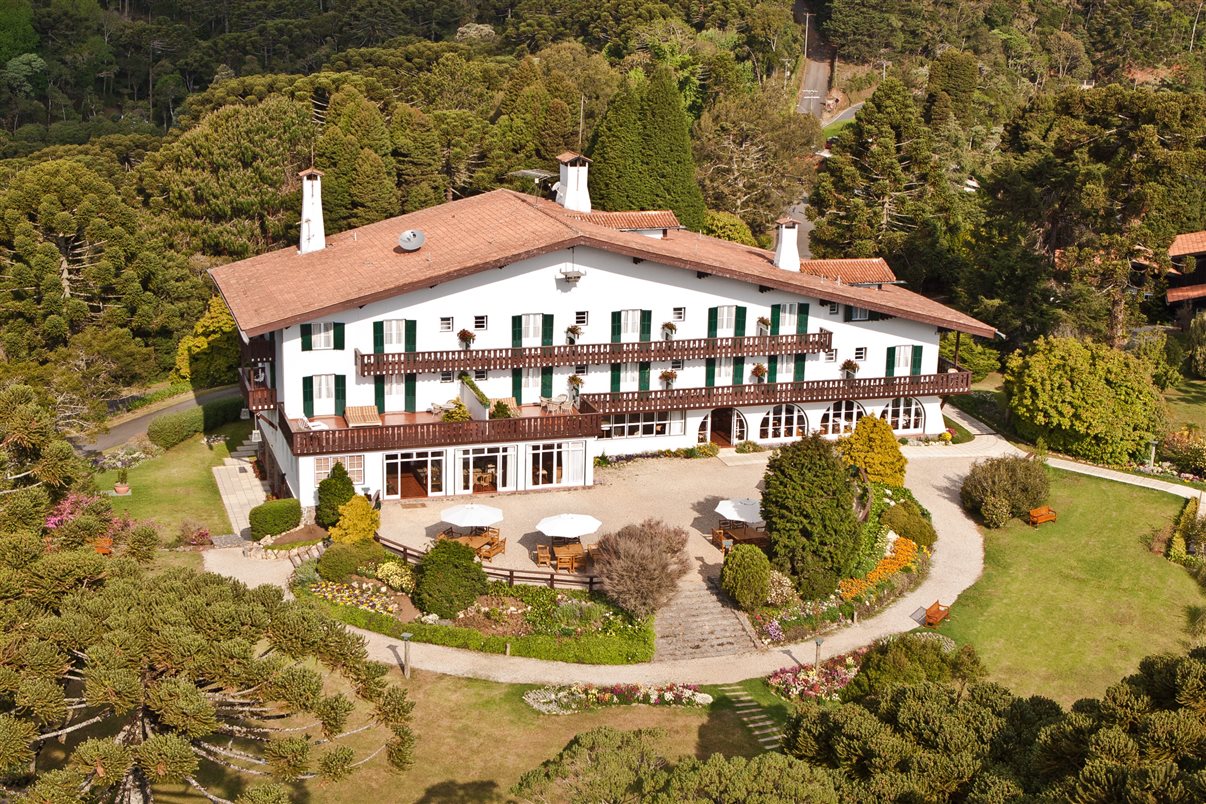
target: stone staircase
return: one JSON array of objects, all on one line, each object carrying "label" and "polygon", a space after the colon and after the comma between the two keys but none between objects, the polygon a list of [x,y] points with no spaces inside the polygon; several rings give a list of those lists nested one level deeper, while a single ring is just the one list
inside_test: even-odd
[{"label": "stone staircase", "polygon": [[268,482],[257,480],[249,459],[256,455],[257,445],[248,439],[232,451],[220,466],[213,467],[214,477],[236,537],[247,539],[249,532],[249,513],[251,509],[265,500],[270,490]]},{"label": "stone staircase", "polygon": [[737,684],[720,686],[721,691],[734,702],[734,708],[742,722],[750,731],[752,735],[764,750],[771,751],[778,749],[782,736],[781,729],[766,713],[763,707]]},{"label": "stone staircase", "polygon": [[742,614],[731,605],[713,578],[690,577],[681,584],[677,596],[655,617],[655,661],[722,656],[748,652],[759,648],[751,628]]}]

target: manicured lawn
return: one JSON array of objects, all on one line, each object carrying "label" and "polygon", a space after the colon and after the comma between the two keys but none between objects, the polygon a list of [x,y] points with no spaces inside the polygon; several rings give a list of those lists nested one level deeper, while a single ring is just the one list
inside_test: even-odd
[{"label": "manicured lawn", "polygon": [[954,430],[954,434],[952,440],[952,444],[960,444],[967,443],[974,440],[974,435],[959,423],[949,418],[944,416],[944,423],[948,429]]},{"label": "manicured lawn", "polygon": [[1165,393],[1165,397],[1169,405],[1171,423],[1175,426],[1187,424],[1192,424],[1206,430],[1206,380],[1187,380]]},{"label": "manicured lawn", "polygon": [[[148,460],[129,470],[128,480],[132,490],[130,497],[113,497],[113,507],[116,512],[127,512],[136,519],[154,521],[159,525],[165,540],[175,539],[182,521],[191,520],[208,527],[213,534],[231,533],[231,527],[220,497],[211,469],[229,456],[229,446],[236,446],[244,440],[250,432],[251,424],[247,420],[222,425],[213,432],[227,436],[227,443],[207,446],[200,436],[196,436],[155,458]],[[111,488],[118,474],[114,471],[96,474],[97,485],[101,488]]]},{"label": "manicured lawn", "polygon": [[991,677],[1020,695],[1043,694],[1067,705],[1081,697],[1102,695],[1108,685],[1134,670],[1144,655],[1183,650],[1186,606],[1202,603],[1201,591],[1183,569],[1148,551],[1140,538],[1178,513],[1183,502],[1172,495],[1051,469],[1051,505],[1058,513],[1059,521],[1034,529],[1018,520],[997,531],[985,531],[986,559],[984,576],[955,603],[950,620],[938,629],[961,642],[972,642],[986,664]]},{"label": "manicured lawn", "polygon": [[[439,801],[444,802],[486,802],[506,800],[506,794],[524,772],[555,756],[577,733],[605,725],[621,729],[658,728],[665,730],[663,746],[667,756],[704,756],[717,752],[751,756],[761,751],[729,705],[715,705],[709,709],[661,708],[642,706],[609,708],[568,716],[543,716],[523,703],[522,694],[533,687],[459,678],[417,671],[406,685],[415,704],[412,723],[416,738],[413,768],[401,775],[390,771],[383,756],[377,756],[346,781],[326,784],[310,783],[294,799],[317,804],[358,801],[385,802]],[[376,729],[343,741],[363,757],[381,743],[381,734]],[[202,797],[179,787],[156,789],[156,800],[167,802],[204,802]],[[212,791],[233,800],[239,781],[213,775],[211,764],[209,774],[202,773],[204,783],[216,785]]]}]

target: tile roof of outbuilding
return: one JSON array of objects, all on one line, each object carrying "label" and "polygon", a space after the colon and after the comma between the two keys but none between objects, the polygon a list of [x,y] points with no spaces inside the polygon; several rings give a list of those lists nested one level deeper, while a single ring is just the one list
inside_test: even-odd
[{"label": "tile roof of outbuilding", "polygon": [[1174,239],[1169,248],[1169,257],[1177,257],[1196,254],[1206,253],[1206,230],[1196,232],[1179,234]]},{"label": "tile roof of outbuilding", "polygon": [[[772,252],[673,228],[661,239],[604,226],[547,200],[501,189],[399,216],[327,237],[326,248],[303,255],[290,246],[209,270],[241,330],[249,337],[566,248],[582,246],[854,306],[986,337],[995,336],[995,328],[949,307],[898,286],[861,287],[806,272],[775,268]],[[397,234],[408,229],[423,230],[427,239],[422,249],[406,253],[396,244]]]}]

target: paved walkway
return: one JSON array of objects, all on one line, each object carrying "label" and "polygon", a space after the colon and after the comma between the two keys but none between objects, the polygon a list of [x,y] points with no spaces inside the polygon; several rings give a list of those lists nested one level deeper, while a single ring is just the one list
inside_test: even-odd
[{"label": "paved walkway", "polygon": [[249,441],[241,445],[225,460],[223,465],[213,467],[213,473],[226,511],[234,533],[244,539],[250,539],[249,513],[252,508],[261,504],[266,500],[269,489],[268,483],[257,479],[248,458],[255,455],[256,447]]},{"label": "paved walkway", "polygon": [[[980,435],[968,444],[904,448],[910,462],[905,483],[931,512],[939,539],[928,576],[919,587],[872,618],[823,636],[822,658],[850,651],[890,635],[911,631],[918,626],[911,614],[937,600],[949,605],[981,576],[984,557],[982,536],[959,504],[959,486],[972,463],[980,458],[1022,453],[981,423],[950,407],[944,413]],[[482,653],[421,643],[411,643],[412,665],[418,669],[508,683],[551,684],[671,683],[726,684],[771,673],[781,667],[812,663],[816,649],[814,642],[808,642],[724,655],[675,658],[622,666],[583,665]],[[498,498],[491,504],[538,509],[523,519],[539,520],[544,509],[566,511],[565,500],[579,494],[599,493],[599,500],[588,510],[599,511],[598,503],[606,503],[610,516],[604,527],[635,521],[653,513],[687,508],[703,521],[711,521],[717,495],[699,499],[697,489],[717,490],[728,496],[752,496],[761,474],[761,463],[727,467],[719,461],[701,461],[684,464],[669,460],[641,462],[615,471],[630,473],[636,488],[657,489],[657,494],[635,494],[611,473],[600,473],[603,484],[593,489]],[[237,560],[226,550],[206,551],[205,568],[250,583],[286,583],[279,562]],[[1053,458],[1048,463],[1059,468],[1186,496],[1197,496],[1197,490],[1162,481]],[[379,634],[352,628],[365,637],[370,657],[383,662],[401,663],[401,642]],[[696,583],[710,573],[701,557]],[[697,531],[691,538],[704,541]]]}]

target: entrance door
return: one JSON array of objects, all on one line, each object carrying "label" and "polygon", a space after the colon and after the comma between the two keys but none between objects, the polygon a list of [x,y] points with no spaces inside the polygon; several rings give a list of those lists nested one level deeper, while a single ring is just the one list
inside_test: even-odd
[{"label": "entrance door", "polygon": [[440,451],[429,451],[386,454],[384,462],[384,498],[391,499],[423,498],[429,496],[443,494],[444,456]]},{"label": "entrance door", "polygon": [[718,408],[710,412],[701,423],[700,430],[700,443],[708,441],[722,448],[727,448],[747,439],[747,426],[743,415],[733,408]]},{"label": "entrance door", "polygon": [[514,490],[515,486],[514,471],[516,456],[516,446],[507,447],[487,447],[459,450],[457,452],[460,470],[459,489],[460,493],[491,493]]}]

